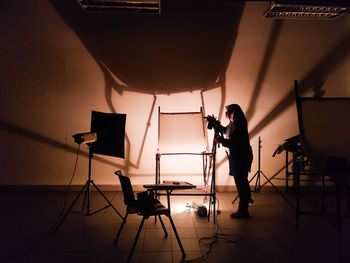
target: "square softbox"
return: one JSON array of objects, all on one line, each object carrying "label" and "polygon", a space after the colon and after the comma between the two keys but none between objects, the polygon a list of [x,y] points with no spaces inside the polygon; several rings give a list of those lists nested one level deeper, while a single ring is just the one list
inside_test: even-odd
[{"label": "square softbox", "polygon": [[125,138],[125,128],[126,114],[107,113],[92,111],[91,120],[91,132],[97,132],[97,139],[92,145],[92,153],[124,158]]}]

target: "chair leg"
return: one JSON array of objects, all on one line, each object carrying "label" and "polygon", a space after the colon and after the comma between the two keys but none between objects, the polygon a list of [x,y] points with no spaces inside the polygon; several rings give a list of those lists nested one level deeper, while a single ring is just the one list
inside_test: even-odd
[{"label": "chair leg", "polygon": [[176,237],[178,243],[182,253],[183,257],[187,256],[186,255],[186,254],[184,250],[179,237],[175,226],[173,221],[170,215],[169,214],[169,219],[171,224]]},{"label": "chair leg", "polygon": [[120,227],[114,242],[114,245],[118,244],[117,243],[122,230],[126,222],[126,220],[128,216],[128,212],[127,212],[123,219],[122,225]]},{"label": "chair leg", "polygon": [[129,254],[127,262],[130,262],[132,256],[138,240],[140,234],[145,220],[145,217],[143,217],[140,225],[136,236],[131,250]]},{"label": "chair leg", "polygon": [[162,219],[160,215],[158,215],[159,221],[160,221],[165,234],[165,237],[169,236],[168,235],[167,231],[165,227]]}]

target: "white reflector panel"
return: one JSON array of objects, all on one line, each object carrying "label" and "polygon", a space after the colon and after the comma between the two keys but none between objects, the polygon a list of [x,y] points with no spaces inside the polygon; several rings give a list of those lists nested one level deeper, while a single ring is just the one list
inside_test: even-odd
[{"label": "white reflector panel", "polygon": [[200,153],[206,151],[205,130],[202,113],[200,111],[195,113],[159,113],[159,122],[158,149],[159,153]]}]

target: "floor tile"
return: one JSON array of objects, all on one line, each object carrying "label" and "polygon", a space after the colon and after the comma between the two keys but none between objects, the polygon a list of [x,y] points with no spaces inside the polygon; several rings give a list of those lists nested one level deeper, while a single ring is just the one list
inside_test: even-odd
[{"label": "floor tile", "polygon": [[[270,263],[279,262],[291,263],[298,262],[336,262],[338,253],[337,230],[332,217],[300,216],[300,226],[295,228],[295,210],[290,208],[284,199],[275,191],[264,191],[253,194],[254,204],[249,208],[252,218],[247,220],[231,219],[230,214],[237,209],[237,204],[232,205],[233,193],[218,192],[220,214],[216,216],[217,224],[213,224],[213,218],[208,219],[198,217],[194,209],[186,209],[186,202],[204,200],[197,197],[171,197],[173,215],[172,216],[186,254],[186,261],[205,255],[205,260],[197,262],[266,262]],[[122,222],[120,216],[110,207],[90,216],[69,213],[55,234],[51,233],[62,214],[64,196],[63,192],[0,192],[0,204],[2,204],[4,213],[0,216],[0,262],[30,262],[126,262],[140,224],[143,217],[136,214],[129,215],[117,245],[114,245],[114,240]],[[182,262],[182,254],[168,217],[162,216],[168,234],[166,238],[159,220],[155,222],[153,217],[146,220],[135,249],[131,262]],[[122,192],[105,192],[107,197],[121,214],[126,215]],[[343,219],[343,250],[345,255],[349,256],[350,232],[350,219]],[[91,210],[105,205],[105,200],[94,192],[91,196]],[[76,196],[77,192],[68,192],[65,209],[67,209]],[[212,238],[203,242],[211,242],[217,238],[217,242],[209,249],[208,245],[200,245],[199,240],[204,237]],[[328,211],[334,211],[334,197],[329,196],[327,200]],[[306,195],[310,196],[314,202],[319,202],[318,195],[306,190]],[[294,204],[295,198],[292,191],[287,196]],[[81,210],[82,200],[78,201],[74,209]],[[304,203],[302,209],[310,209]],[[162,196],[162,202],[166,202],[166,198]],[[215,237],[215,233],[221,234]]]}]

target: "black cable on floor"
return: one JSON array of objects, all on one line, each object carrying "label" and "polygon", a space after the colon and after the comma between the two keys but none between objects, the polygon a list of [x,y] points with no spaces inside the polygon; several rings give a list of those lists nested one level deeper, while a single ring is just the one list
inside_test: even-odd
[{"label": "black cable on floor", "polygon": [[4,262],[7,260],[9,260],[17,257],[29,252],[37,247],[44,241],[48,238],[48,236],[53,230],[56,226],[62,217],[66,208],[67,196],[69,190],[71,186],[73,179],[75,175],[79,157],[80,148],[80,144],[78,144],[78,145],[73,172],[70,180],[65,191],[63,206],[63,207],[60,213],[55,222],[35,244],[28,248],[19,251],[13,252],[10,254],[1,258],[0,257],[0,262]]},{"label": "black cable on floor", "polygon": [[[200,257],[194,259],[188,260],[183,260],[182,262],[186,263],[197,262],[202,262],[206,260],[211,252],[211,251],[213,247],[220,239],[230,243],[235,243],[241,240],[241,236],[238,234],[231,234],[219,233],[220,228],[219,226],[219,222],[217,217],[218,213],[214,214],[217,226],[217,228],[215,234],[209,237],[203,237],[199,239],[199,242],[200,246],[204,247],[208,247],[208,250]],[[219,210],[220,203],[218,198],[216,198],[217,202],[217,210]]]},{"label": "black cable on floor", "polygon": [[79,157],[80,148],[80,144],[78,144],[77,152],[74,166],[72,175],[70,180],[65,191],[63,207],[60,213],[60,214],[57,219],[53,226],[49,229],[50,231],[51,232],[55,227],[61,219],[64,214],[65,208],[66,210],[67,195],[71,186],[73,180],[75,176],[77,166]]}]

